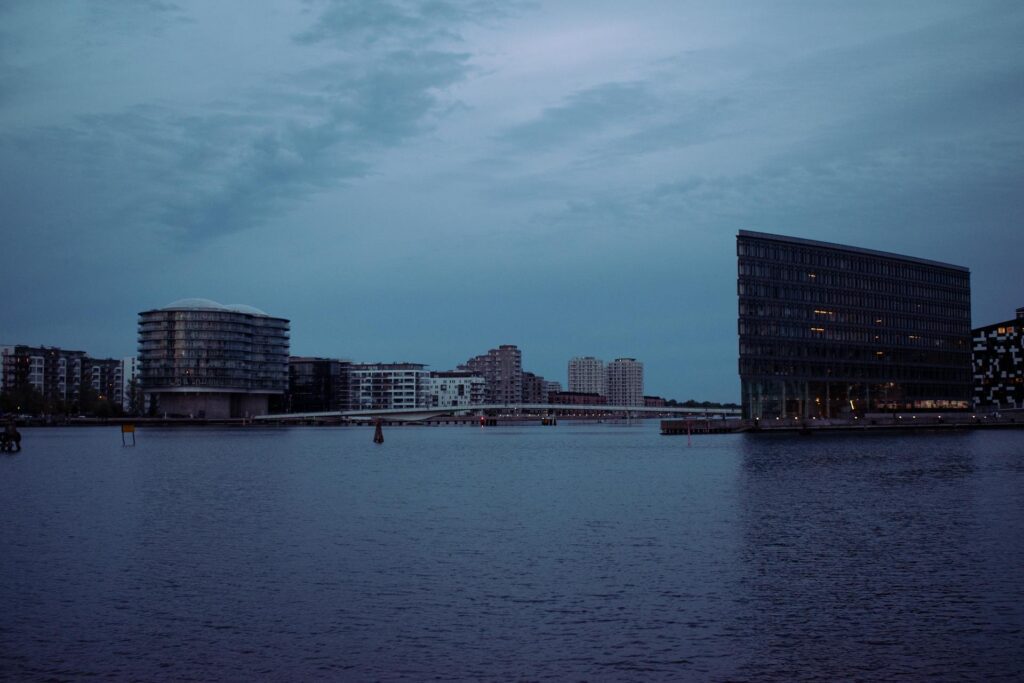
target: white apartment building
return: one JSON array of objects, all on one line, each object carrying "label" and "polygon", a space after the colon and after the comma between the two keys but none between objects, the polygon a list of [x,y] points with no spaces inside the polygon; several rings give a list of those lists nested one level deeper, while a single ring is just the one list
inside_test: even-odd
[{"label": "white apartment building", "polygon": [[643,369],[643,364],[632,358],[619,358],[607,364],[607,387],[608,404],[616,406],[644,406]]},{"label": "white apartment building", "polygon": [[428,406],[428,387],[429,375],[424,364],[410,363],[353,363],[350,370],[350,392],[353,410],[380,409],[420,408]]},{"label": "white apartment building", "polygon": [[571,358],[568,364],[568,391],[572,392],[591,393],[608,396],[608,387],[605,363],[600,359],[590,356]]},{"label": "white apartment building", "polygon": [[481,376],[462,371],[448,371],[446,372],[431,372],[428,381],[427,393],[429,406],[436,408],[450,408],[469,407],[483,404],[486,390],[486,380]]},{"label": "white apartment building", "polygon": [[[139,380],[139,363],[137,357],[125,357],[121,359],[121,377],[122,385],[121,389],[122,409],[127,414],[131,414],[133,399],[132,393],[136,385],[137,380]],[[137,389],[140,400],[141,398],[141,385]],[[137,408],[142,409],[141,400]]]}]

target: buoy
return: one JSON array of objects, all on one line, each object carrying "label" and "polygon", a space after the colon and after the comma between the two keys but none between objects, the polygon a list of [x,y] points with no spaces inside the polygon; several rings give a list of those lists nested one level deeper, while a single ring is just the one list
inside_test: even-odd
[{"label": "buoy", "polygon": [[378,417],[375,422],[375,434],[374,432],[373,442],[377,444],[382,444],[384,441],[382,426],[382,420]]}]

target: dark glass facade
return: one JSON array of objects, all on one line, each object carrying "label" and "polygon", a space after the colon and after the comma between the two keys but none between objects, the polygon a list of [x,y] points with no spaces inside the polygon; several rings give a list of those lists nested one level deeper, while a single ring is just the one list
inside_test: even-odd
[{"label": "dark glass facade", "polygon": [[225,306],[209,300],[190,299],[139,314],[139,361],[142,390],[150,397],[152,411],[169,415],[212,418],[253,416],[267,413],[270,396],[282,397],[288,388],[289,320],[273,317],[250,307],[238,305]]},{"label": "dark glass facade", "polygon": [[968,409],[972,390],[971,360],[970,271],[963,267],[866,249],[742,230],[737,237],[739,319],[739,363],[743,413],[745,418],[801,417],[845,417],[880,411]]},{"label": "dark glass facade", "polygon": [[352,408],[349,388],[351,363],[345,360],[307,357],[290,357],[289,362],[289,412],[302,413],[348,410]]},{"label": "dark glass facade", "polygon": [[974,407],[984,410],[1024,409],[1024,308],[1019,308],[1015,319],[989,325],[973,330],[973,351]]},{"label": "dark glass facade", "polygon": [[142,373],[142,386],[147,391],[186,387],[260,393],[284,393],[288,383],[289,326],[287,320],[227,310],[167,308],[139,313],[139,355]]}]

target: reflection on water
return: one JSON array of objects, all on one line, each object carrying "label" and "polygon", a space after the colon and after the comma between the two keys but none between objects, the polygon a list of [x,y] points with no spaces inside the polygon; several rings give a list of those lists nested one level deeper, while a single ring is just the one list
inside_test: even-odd
[{"label": "reflection on water", "polygon": [[0,547],[4,549],[0,602],[0,674],[12,678],[77,678],[93,675],[149,679],[391,679],[395,678],[791,680],[801,678],[1019,678],[1023,661],[1024,591],[1018,576],[1024,560],[1024,432],[857,437],[705,436],[687,440],[662,436],[649,424],[505,428],[397,428],[377,447],[366,429],[145,430],[136,449],[122,449],[115,430],[27,430],[24,453],[0,460]]},{"label": "reflection on water", "polygon": [[785,679],[807,669],[826,677],[941,676],[960,671],[1014,674],[1022,661],[1011,634],[1022,624],[1016,573],[1022,553],[1014,547],[1015,565],[992,566],[990,559],[1012,536],[992,541],[982,528],[990,513],[974,481],[994,477],[1007,464],[996,459],[996,471],[986,472],[993,459],[976,455],[991,447],[989,434],[873,438],[841,437],[779,440],[745,439],[740,482],[743,534],[741,594],[745,613],[731,634],[743,642],[743,650],[751,654],[743,673]]}]

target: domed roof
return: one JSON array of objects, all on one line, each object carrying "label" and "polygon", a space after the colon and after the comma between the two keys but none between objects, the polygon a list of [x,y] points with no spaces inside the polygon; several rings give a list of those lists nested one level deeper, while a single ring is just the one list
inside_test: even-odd
[{"label": "domed roof", "polygon": [[220,303],[204,298],[185,298],[173,302],[162,308],[165,309],[200,309],[225,310],[225,307]]},{"label": "domed roof", "polygon": [[264,316],[269,317],[269,314],[255,307],[243,304],[229,304],[224,307],[236,312],[246,313],[252,315]]},{"label": "domed roof", "polygon": [[209,299],[201,298],[184,298],[171,303],[163,308],[163,310],[213,310],[234,312],[257,316],[269,317],[269,314],[257,308],[242,304],[235,304],[225,305]]}]

